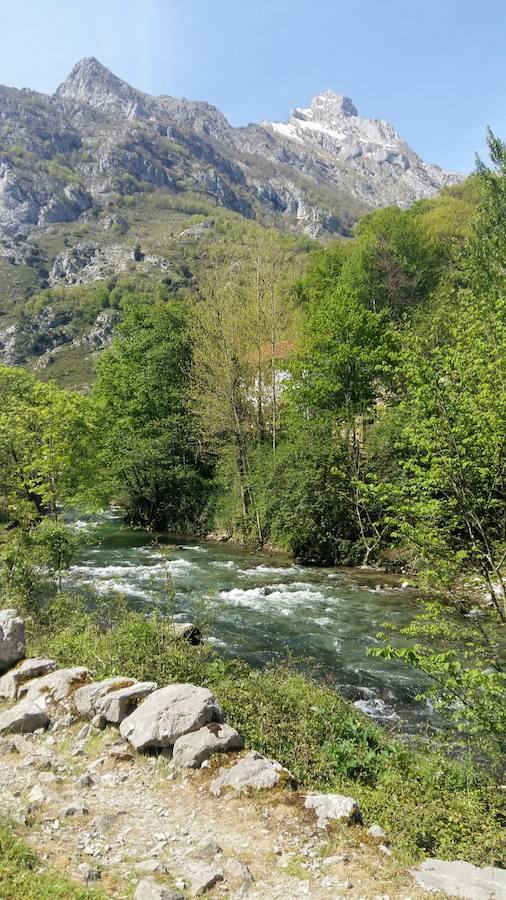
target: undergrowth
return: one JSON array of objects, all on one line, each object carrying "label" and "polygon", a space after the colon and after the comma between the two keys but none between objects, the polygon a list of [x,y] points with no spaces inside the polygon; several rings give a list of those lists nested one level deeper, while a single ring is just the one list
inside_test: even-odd
[{"label": "undergrowth", "polygon": [[333,690],[285,666],[256,671],[241,661],[223,659],[207,645],[193,647],[172,638],[168,622],[155,615],[152,619],[128,610],[118,599],[101,599],[100,609],[88,613],[75,597],[54,601],[31,627],[31,653],[54,656],[62,665],[87,665],[95,679],[115,674],[157,681],[160,686],[172,682],[189,682],[208,687],[215,693],[230,724],[242,734],[247,746],[277,759],[291,770],[302,788],[353,794],[361,805],[366,823],[376,821],[386,829],[395,846],[408,861],[428,856],[463,858],[476,864],[506,865],[506,819],[505,794],[491,777],[470,763],[451,759],[435,746],[412,749],[363,716]]},{"label": "undergrowth", "polygon": [[106,894],[98,890],[81,887],[52,868],[45,868],[36,853],[23,840],[16,836],[14,826],[6,819],[0,819],[0,900],[70,900],[106,900]]}]

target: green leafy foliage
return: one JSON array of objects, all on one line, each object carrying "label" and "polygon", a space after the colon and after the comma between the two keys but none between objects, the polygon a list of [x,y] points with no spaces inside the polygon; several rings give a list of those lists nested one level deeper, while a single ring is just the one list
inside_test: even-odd
[{"label": "green leafy foliage", "polygon": [[0,366],[0,506],[3,516],[13,523],[32,519],[44,512],[50,512],[56,517],[59,506],[79,500],[93,481],[93,455],[91,451],[95,430],[93,410],[88,400],[80,394],[62,391],[51,384],[42,384],[26,372]]},{"label": "green leafy foliage", "polygon": [[152,527],[195,528],[206,500],[208,468],[199,458],[192,413],[188,403],[188,384],[192,353],[190,326],[191,307],[179,300],[143,302],[138,299],[124,304],[124,318],[112,347],[101,356],[93,395],[103,424],[101,460],[106,477],[103,484],[104,495],[121,499],[129,519]]},{"label": "green leafy foliage", "polygon": [[462,857],[479,864],[500,864],[504,857],[504,799],[493,780],[468,764],[451,761],[436,750],[431,754],[406,747],[357,712],[331,688],[318,684],[287,666],[256,670],[241,662],[221,658],[206,644],[196,648],[173,638],[170,628],[171,616],[162,610],[149,617],[125,609],[120,598],[107,598],[104,608],[89,612],[73,598],[61,597],[45,608],[31,638],[30,653],[54,655],[62,665],[75,663],[76,659],[89,666],[96,679],[119,674],[160,682],[188,682],[206,686],[215,693],[229,722],[241,732],[248,746],[276,759],[289,768],[304,789],[331,791],[356,796],[368,820],[379,821],[388,831],[397,847],[411,860],[430,855],[452,858]]},{"label": "green leafy foliage", "polygon": [[49,518],[41,518],[34,521],[27,521],[8,530],[4,535],[0,550],[1,567],[0,572],[0,583],[8,602],[30,616],[38,606],[44,603],[48,596],[61,592],[63,575],[75,560],[81,542],[78,535],[71,527],[60,521]]}]

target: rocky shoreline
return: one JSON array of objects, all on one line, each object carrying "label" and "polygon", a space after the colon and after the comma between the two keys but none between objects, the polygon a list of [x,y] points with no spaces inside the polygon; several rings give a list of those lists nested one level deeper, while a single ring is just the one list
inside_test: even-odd
[{"label": "rocky shoreline", "polygon": [[[208,689],[190,684],[159,685],[120,676],[94,682],[85,666],[60,669],[51,658],[26,659],[24,624],[14,610],[1,610],[0,615],[0,757],[0,811],[28,829],[33,843],[50,863],[61,858],[68,873],[85,883],[101,882],[113,898],[135,896],[135,900],[164,900],[203,895],[261,898],[310,896],[315,898],[358,897],[423,897],[426,889],[447,891],[447,896],[500,899],[506,897],[506,871],[428,859],[417,871],[405,872],[396,861],[382,828],[366,821],[355,799],[341,795],[299,791],[294,777],[280,763],[246,747],[239,733],[226,723],[217,698]],[[390,882],[398,893],[384,893]],[[458,885],[463,870],[466,866],[466,882]],[[371,858],[378,870],[371,876]]]}]

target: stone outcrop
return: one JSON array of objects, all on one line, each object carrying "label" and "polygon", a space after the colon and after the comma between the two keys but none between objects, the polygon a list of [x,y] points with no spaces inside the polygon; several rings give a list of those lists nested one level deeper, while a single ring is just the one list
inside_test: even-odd
[{"label": "stone outcrop", "polygon": [[244,743],[241,737],[235,729],[226,724],[213,722],[196,731],[184,735],[177,739],[173,748],[173,760],[176,768],[195,768],[200,766],[214,754],[243,749]]},{"label": "stone outcrop", "polygon": [[178,738],[190,732],[198,730],[208,723],[222,721],[223,715],[214,695],[208,690],[188,684],[176,684],[157,690],[145,699],[130,716],[123,720],[120,726],[120,734],[127,738],[137,751],[152,748],[172,747]]},{"label": "stone outcrop", "polygon": [[[90,242],[82,242],[67,250],[61,251],[56,257],[49,275],[50,285],[67,285],[84,284],[104,279],[113,275],[127,274],[135,259],[134,250],[120,245],[103,246],[99,244]],[[146,271],[150,269],[159,274],[167,274],[171,272],[171,267],[169,263],[164,257],[144,254],[141,261],[141,270]],[[106,322],[110,314],[107,310],[106,315]]]},{"label": "stone outcrop", "polygon": [[0,612],[0,673],[4,672],[15,664],[24,657],[26,645],[24,623],[18,616],[16,610],[10,609],[5,609]]},{"label": "stone outcrop", "polygon": [[506,900],[506,870],[491,866],[480,868],[462,860],[452,861],[445,861],[437,859],[428,859],[417,869],[412,874],[420,886],[431,892],[441,892],[450,897],[462,898],[462,900]]},{"label": "stone outcrop", "polygon": [[278,762],[267,758],[256,752],[250,752],[231,767],[222,769],[219,775],[211,781],[210,789],[211,793],[218,797],[223,791],[229,789],[239,793],[246,792],[250,790],[265,790],[280,786],[295,787],[295,780],[289,771]]},{"label": "stone outcrop", "polygon": [[[4,150],[0,167],[0,236],[11,239],[30,235],[54,223],[81,220],[104,213],[104,228],[125,232],[129,223],[107,209],[107,198],[158,188],[206,192],[219,204],[251,218],[259,206],[263,214],[310,234],[343,230],[351,224],[349,212],[394,203],[405,205],[458,179],[435,166],[426,165],[387,122],[360,117],[351,100],[330,90],[317,95],[307,109],[295,108],[286,123],[265,122],[243,128],[233,128],[220,111],[207,103],[165,96],[154,97],[132,87],[93,58],[81,59],[52,97],[15,88],[0,88],[0,136]],[[323,192],[329,198],[324,205],[320,199]],[[193,239],[192,231],[182,239]]]}]

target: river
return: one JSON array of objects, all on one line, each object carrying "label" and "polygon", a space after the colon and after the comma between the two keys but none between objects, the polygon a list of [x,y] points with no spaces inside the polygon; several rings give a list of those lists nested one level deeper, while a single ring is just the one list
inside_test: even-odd
[{"label": "river", "polygon": [[86,537],[80,558],[68,574],[72,588],[86,587],[98,595],[111,591],[123,593],[133,607],[148,610],[171,585],[175,621],[190,621],[203,614],[209,622],[209,638],[220,653],[241,658],[256,667],[289,659],[298,667],[332,684],[369,716],[403,733],[416,733],[435,724],[430,704],[414,699],[424,685],[421,675],[403,663],[368,657],[367,649],[378,645],[376,634],[387,620],[401,626],[409,621],[417,606],[416,595],[382,574],[299,566],[288,558],[252,553],[230,545],[156,535],[124,525],[119,515],[107,514],[96,518],[77,520],[76,525]]}]

